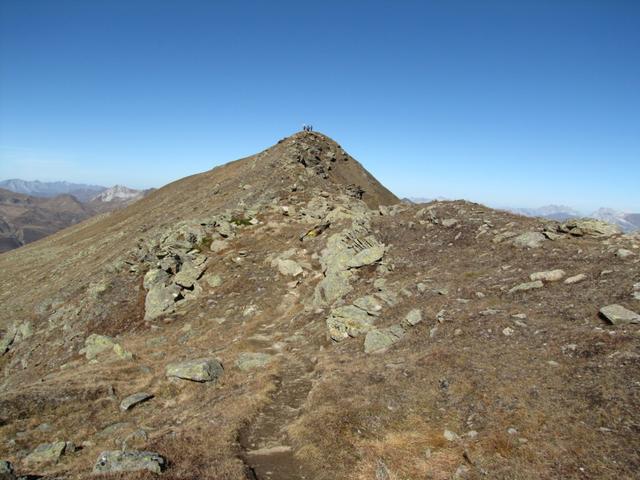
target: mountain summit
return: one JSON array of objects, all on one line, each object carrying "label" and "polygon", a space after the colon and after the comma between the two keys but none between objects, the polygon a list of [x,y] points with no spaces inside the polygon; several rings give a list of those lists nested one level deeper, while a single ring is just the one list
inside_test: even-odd
[{"label": "mountain summit", "polygon": [[553,220],[523,217],[464,201],[403,204],[334,141],[316,132],[300,132],[257,154],[172,183],[119,210],[90,219],[0,257],[0,457],[19,474],[82,479],[104,474],[139,475],[161,473],[165,479],[284,480],[431,478],[631,478],[636,476],[640,411],[638,400],[640,336],[640,235],[623,235],[617,227],[594,219]]}]

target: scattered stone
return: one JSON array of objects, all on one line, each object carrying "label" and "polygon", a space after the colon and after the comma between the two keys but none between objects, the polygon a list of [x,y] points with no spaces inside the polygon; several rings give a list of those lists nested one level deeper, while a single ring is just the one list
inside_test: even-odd
[{"label": "scattered stone", "polygon": [[24,459],[25,463],[30,465],[35,464],[53,464],[57,463],[61,456],[64,454],[66,446],[66,442],[62,441],[57,442],[41,444]]},{"label": "scattered stone", "polygon": [[399,341],[405,334],[405,330],[399,325],[393,325],[384,329],[374,329],[367,332],[364,344],[364,349],[365,353],[380,353],[386,351],[391,346]]},{"label": "scattered stone", "polygon": [[419,293],[424,293],[426,292],[428,288],[426,284],[422,283],[418,283],[416,286],[417,289]]},{"label": "scattered stone", "polygon": [[502,233],[496,234],[492,241],[494,243],[501,243],[501,242],[510,238],[516,237],[518,235],[514,232],[508,231]]},{"label": "scattered stone", "polygon": [[273,357],[269,354],[257,352],[241,352],[236,361],[236,365],[240,370],[245,371],[266,366],[272,361]]},{"label": "scattered stone", "polygon": [[587,279],[587,275],[582,273],[577,275],[573,276],[567,278],[563,283],[568,285],[578,283]]},{"label": "scattered stone", "polygon": [[154,397],[154,395],[149,393],[144,392],[140,392],[129,396],[122,400],[120,404],[120,408],[122,411],[126,411],[141,403],[146,401]]},{"label": "scattered stone", "polygon": [[511,327],[507,327],[502,330],[503,335],[508,336],[509,336],[513,335],[514,331]]},{"label": "scattered stone", "polygon": [[521,291],[526,291],[534,289],[543,288],[544,285],[542,281],[538,280],[534,281],[520,284],[514,287],[509,290],[509,293],[513,293]]},{"label": "scattered stone", "polygon": [[356,337],[366,333],[374,328],[373,325],[375,317],[369,314],[364,310],[353,305],[342,306],[332,310],[326,321],[329,330],[329,334],[332,339],[336,341],[340,341],[350,337]]},{"label": "scattered stone", "polygon": [[449,219],[445,219],[441,222],[443,226],[449,228],[454,226],[459,223],[457,219],[453,218],[447,218]]},{"label": "scattered stone", "polygon": [[547,282],[553,282],[561,280],[566,275],[565,271],[559,269],[555,269],[557,270],[543,271],[530,274],[530,280],[533,281],[539,280]]},{"label": "scattered stone", "polygon": [[621,248],[616,251],[616,256],[621,259],[625,259],[635,255],[634,252],[630,251],[631,250],[623,249]]},{"label": "scattered stone", "polygon": [[405,323],[411,326],[415,326],[416,325],[422,321],[422,313],[420,309],[412,309],[405,317]]},{"label": "scattered stone", "polygon": [[634,323],[640,323],[640,315],[617,304],[614,304],[600,308],[599,314],[602,316],[612,324],[616,325]]},{"label": "scattered stone", "polygon": [[207,382],[216,381],[223,373],[223,367],[216,359],[204,358],[166,365],[166,376],[199,382]]},{"label": "scattered stone", "polygon": [[277,267],[280,274],[287,276],[297,276],[303,274],[303,269],[299,264],[293,260],[287,259],[277,259]]},{"label": "scattered stone", "polygon": [[105,451],[100,454],[93,469],[93,473],[104,473],[127,472],[149,471],[155,473],[160,473],[164,470],[166,463],[165,459],[160,455],[154,452],[138,451],[121,451]]},{"label": "scattered stone", "polygon": [[454,432],[449,430],[444,430],[443,435],[446,441],[453,442],[459,440],[460,437]]},{"label": "scattered stone", "polygon": [[544,235],[538,232],[526,232],[515,237],[512,241],[516,247],[533,249],[534,248],[539,248],[545,240],[546,238]]},{"label": "scattered stone", "polygon": [[517,429],[511,427],[507,429],[507,433],[510,435],[518,435],[518,433]]}]

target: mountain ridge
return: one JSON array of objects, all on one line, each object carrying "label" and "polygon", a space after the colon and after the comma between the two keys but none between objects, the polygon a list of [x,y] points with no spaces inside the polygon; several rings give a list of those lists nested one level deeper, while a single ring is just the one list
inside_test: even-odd
[{"label": "mountain ridge", "polygon": [[[532,471],[542,478],[622,478],[634,475],[638,443],[637,364],[640,287],[636,288],[640,238],[598,221],[555,221],[523,217],[463,200],[415,205],[401,202],[331,139],[318,133],[300,132],[257,154],[170,183],[125,208],[90,219],[0,257],[0,370],[0,457],[12,461],[20,473],[79,479],[124,467],[163,471],[166,479],[196,478],[222,480],[416,478],[529,478]],[[39,462],[37,451],[54,451],[52,462]]]}]

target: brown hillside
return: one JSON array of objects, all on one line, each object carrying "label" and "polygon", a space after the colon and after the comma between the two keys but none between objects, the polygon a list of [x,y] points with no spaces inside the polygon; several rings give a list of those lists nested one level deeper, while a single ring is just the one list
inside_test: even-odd
[{"label": "brown hillside", "polygon": [[[139,467],[162,470],[165,479],[500,479],[635,478],[640,467],[640,317],[632,313],[640,311],[640,239],[601,222],[577,220],[566,224],[522,217],[462,201],[405,206],[327,136],[308,132],[295,134],[263,152],[172,183],[124,209],[89,220],[0,257],[0,354],[0,458],[10,461],[18,473],[85,479],[118,466],[122,450]],[[120,409],[121,402],[137,392],[153,396],[127,410]],[[153,478],[156,473],[113,473],[109,478]],[[609,321],[598,312],[615,303],[630,313],[608,311]]]}]

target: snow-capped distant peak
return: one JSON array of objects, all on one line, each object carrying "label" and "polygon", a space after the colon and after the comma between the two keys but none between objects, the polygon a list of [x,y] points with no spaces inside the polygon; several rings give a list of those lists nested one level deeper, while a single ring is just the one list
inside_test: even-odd
[{"label": "snow-capped distant peak", "polygon": [[124,201],[131,200],[142,195],[142,191],[134,189],[129,188],[125,186],[120,185],[116,185],[109,188],[99,194],[92,199],[94,201],[107,202],[120,201]]}]

